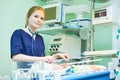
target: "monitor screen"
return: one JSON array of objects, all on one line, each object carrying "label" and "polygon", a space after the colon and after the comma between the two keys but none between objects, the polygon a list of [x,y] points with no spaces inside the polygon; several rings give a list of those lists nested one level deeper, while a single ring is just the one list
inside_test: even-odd
[{"label": "monitor screen", "polygon": [[46,8],[45,11],[45,21],[50,20],[52,20],[56,19],[56,7],[49,7],[51,8]]},{"label": "monitor screen", "polygon": [[45,10],[45,22],[43,23],[51,23],[60,22],[64,22],[64,14],[65,16],[63,9],[63,4],[59,3],[53,3],[55,4],[51,4],[43,6],[43,7]]}]

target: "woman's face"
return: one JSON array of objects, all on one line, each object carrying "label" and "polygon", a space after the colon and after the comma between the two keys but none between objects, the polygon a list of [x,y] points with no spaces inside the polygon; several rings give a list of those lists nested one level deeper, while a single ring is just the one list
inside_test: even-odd
[{"label": "woman's face", "polygon": [[28,19],[28,26],[32,28],[33,29],[37,29],[38,28],[43,24],[44,20],[44,12],[39,10],[36,10],[36,11],[32,13],[30,17]]}]

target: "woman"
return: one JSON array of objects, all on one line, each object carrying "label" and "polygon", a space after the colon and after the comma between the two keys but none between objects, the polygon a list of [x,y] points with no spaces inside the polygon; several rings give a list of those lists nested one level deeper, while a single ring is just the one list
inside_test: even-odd
[{"label": "woman", "polygon": [[45,18],[45,12],[43,8],[39,6],[34,6],[30,8],[27,14],[26,18],[26,22],[25,29],[18,29],[14,31],[11,37],[11,44],[10,42],[11,48],[11,58],[15,61],[17,61],[17,67],[20,68],[30,68],[29,64],[32,62],[40,61],[44,61],[48,63],[53,63],[55,58],[61,58],[67,61],[69,60],[69,58],[67,54],[63,53],[57,53],[51,56],[45,56],[45,49],[44,42],[42,36],[36,33],[36,29],[37,29],[42,26],[43,23]]}]

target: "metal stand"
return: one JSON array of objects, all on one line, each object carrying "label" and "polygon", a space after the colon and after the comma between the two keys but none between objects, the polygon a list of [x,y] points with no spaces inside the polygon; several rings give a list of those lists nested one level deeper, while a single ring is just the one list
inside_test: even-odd
[{"label": "metal stand", "polygon": [[90,0],[91,2],[91,33],[90,40],[91,38],[90,43],[90,51],[93,51],[94,49],[93,45],[94,47],[94,25],[92,24],[93,20],[92,17],[93,19],[93,14],[92,14],[95,8],[95,3],[97,2],[98,3],[102,3],[110,1],[108,0]]}]

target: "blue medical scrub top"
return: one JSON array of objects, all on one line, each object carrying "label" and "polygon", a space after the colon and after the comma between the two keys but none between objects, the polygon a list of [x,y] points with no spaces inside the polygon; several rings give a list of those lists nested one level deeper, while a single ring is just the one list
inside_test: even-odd
[{"label": "blue medical scrub top", "polygon": [[[19,30],[15,30],[12,35],[11,38],[10,44],[11,48],[11,58],[15,55],[20,53],[31,56],[36,56],[40,57],[41,56],[45,56],[45,48],[43,39],[41,35],[37,34],[36,33],[36,37],[34,41],[32,37],[32,36],[27,33],[23,30],[21,29],[17,29]],[[17,67],[20,68],[28,68],[32,67],[29,65],[27,65],[32,63],[26,62],[17,62]],[[33,53],[32,51],[33,49]]]}]

